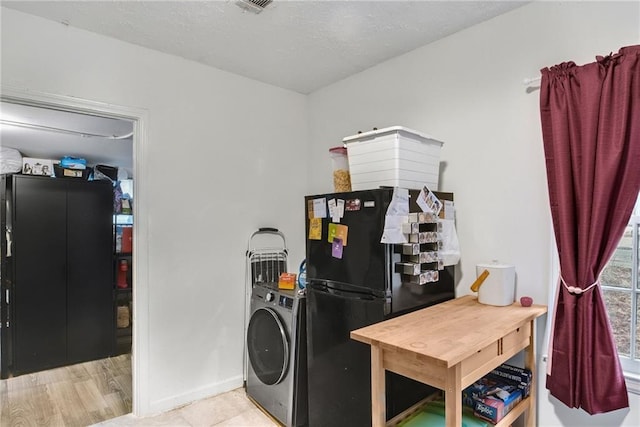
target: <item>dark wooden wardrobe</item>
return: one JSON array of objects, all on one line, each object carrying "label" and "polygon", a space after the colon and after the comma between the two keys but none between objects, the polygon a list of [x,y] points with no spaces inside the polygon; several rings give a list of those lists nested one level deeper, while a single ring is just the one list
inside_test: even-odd
[{"label": "dark wooden wardrobe", "polygon": [[110,356],[114,344],[113,281],[113,194],[111,182],[106,181],[88,181],[76,178],[56,178],[22,175],[2,176],[3,204],[2,227],[2,316],[1,359],[2,378]]}]

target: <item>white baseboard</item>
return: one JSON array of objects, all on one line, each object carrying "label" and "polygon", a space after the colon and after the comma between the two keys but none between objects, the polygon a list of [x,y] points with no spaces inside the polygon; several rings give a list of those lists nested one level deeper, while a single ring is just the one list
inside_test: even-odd
[{"label": "white baseboard", "polygon": [[155,401],[150,402],[148,417],[180,407],[198,400],[210,397],[233,390],[237,388],[242,387],[243,383],[242,375],[240,375],[218,383],[207,385],[197,389]]}]

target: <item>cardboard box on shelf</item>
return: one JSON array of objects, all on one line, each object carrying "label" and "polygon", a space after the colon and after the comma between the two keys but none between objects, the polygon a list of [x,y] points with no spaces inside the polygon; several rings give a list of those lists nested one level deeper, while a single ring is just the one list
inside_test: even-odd
[{"label": "cardboard box on shelf", "polygon": [[132,253],[132,247],[133,227],[126,225],[116,225],[116,246],[115,250],[119,253]]},{"label": "cardboard box on shelf", "polygon": [[128,305],[121,305],[117,307],[117,315],[116,324],[117,328],[128,328],[130,325],[130,310]]},{"label": "cardboard box on shelf", "polygon": [[132,235],[133,227],[125,226],[123,227],[122,228],[122,252],[128,253],[132,252]]},{"label": "cardboard box on shelf", "polygon": [[284,272],[280,274],[278,284],[278,288],[281,289],[293,290],[296,286],[296,281],[297,275],[294,273],[290,273]]},{"label": "cardboard box on shelf", "polygon": [[90,170],[86,168],[82,170],[78,169],[70,169],[62,167],[54,163],[54,173],[55,177],[60,178],[77,178],[88,179],[89,172]]},{"label": "cardboard box on shelf", "polygon": [[22,162],[22,174],[29,175],[53,176],[54,172],[53,164],[54,166],[53,160],[49,159],[42,159],[26,157],[23,157]]}]

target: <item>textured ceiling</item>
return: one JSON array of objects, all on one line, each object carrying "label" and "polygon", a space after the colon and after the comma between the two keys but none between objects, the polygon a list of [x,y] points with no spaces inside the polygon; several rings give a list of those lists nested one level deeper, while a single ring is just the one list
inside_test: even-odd
[{"label": "textured ceiling", "polygon": [[[260,15],[244,11],[235,4],[235,0],[191,1],[0,1],[3,6],[149,48],[175,55],[273,85],[306,94],[392,58],[528,3],[524,1],[360,1],[297,1],[275,0]],[[52,131],[5,125],[0,127],[0,139],[3,145],[11,146],[32,157],[58,158],[64,155],[84,157],[92,163],[102,163],[121,166],[131,172],[132,140],[82,136]],[[46,112],[40,109],[2,103],[0,110],[1,119],[106,135],[122,135],[131,131],[131,123],[57,111]]]},{"label": "textured ceiling", "polygon": [[188,59],[283,88],[306,94],[392,58],[523,5],[527,1],[359,1],[297,1],[275,0],[260,15],[245,11],[237,6],[235,0],[190,1],[1,1],[3,6]]}]

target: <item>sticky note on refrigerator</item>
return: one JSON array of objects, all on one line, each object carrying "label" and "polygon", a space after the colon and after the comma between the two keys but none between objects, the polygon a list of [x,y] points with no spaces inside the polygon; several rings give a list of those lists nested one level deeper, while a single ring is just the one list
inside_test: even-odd
[{"label": "sticky note on refrigerator", "polygon": [[329,223],[328,228],[328,242],[333,243],[336,238],[341,239],[343,246],[347,246],[348,226],[341,224]]},{"label": "sticky note on refrigerator", "polygon": [[308,239],[311,240],[321,240],[322,238],[322,219],[320,218],[312,218],[310,219],[309,220],[309,232]]}]

